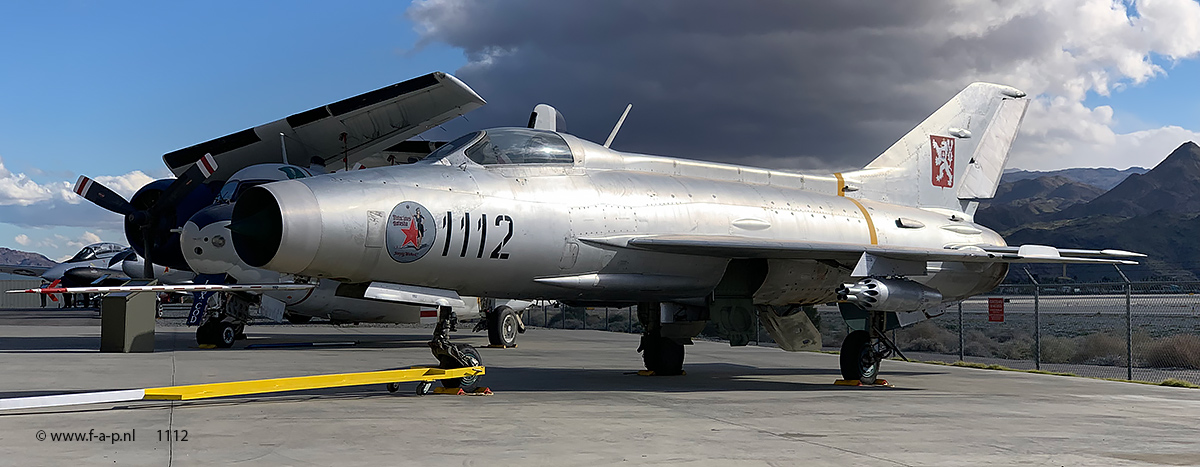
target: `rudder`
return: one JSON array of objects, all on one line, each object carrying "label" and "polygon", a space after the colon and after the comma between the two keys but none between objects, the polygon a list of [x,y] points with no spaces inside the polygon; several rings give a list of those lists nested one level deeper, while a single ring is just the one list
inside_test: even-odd
[{"label": "rudder", "polygon": [[988,83],[974,83],[968,86],[880,155],[863,169],[843,174],[847,184],[857,190],[856,197],[921,207],[955,209],[973,214],[975,200],[994,197],[1010,149],[1029,102],[1024,92],[1008,86]]}]

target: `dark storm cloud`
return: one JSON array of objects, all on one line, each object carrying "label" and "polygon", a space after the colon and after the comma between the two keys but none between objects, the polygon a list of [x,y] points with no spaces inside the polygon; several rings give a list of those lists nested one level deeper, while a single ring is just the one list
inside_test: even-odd
[{"label": "dark storm cloud", "polygon": [[546,101],[565,114],[570,132],[601,143],[627,102],[635,107],[613,147],[624,150],[792,168],[849,167],[865,164],[969,82],[1027,54],[1046,42],[1037,36],[1052,33],[1047,23],[1035,17],[1015,17],[981,33],[950,31],[969,27],[956,18],[979,13],[939,2],[788,2],[652,1],[580,2],[555,0],[499,2],[461,0],[419,3],[408,11],[426,41],[440,41],[464,50],[470,62],[456,73],[490,102],[488,106],[468,116],[472,126],[523,125],[533,105]]}]

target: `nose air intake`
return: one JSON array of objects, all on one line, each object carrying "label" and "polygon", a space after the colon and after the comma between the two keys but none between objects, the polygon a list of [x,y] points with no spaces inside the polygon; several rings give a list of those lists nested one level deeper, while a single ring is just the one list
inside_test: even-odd
[{"label": "nose air intake", "polygon": [[254,187],[243,194],[235,204],[231,223],[229,227],[236,252],[251,267],[263,267],[272,261],[278,252],[283,237],[283,221],[280,208],[273,194],[261,187]]}]

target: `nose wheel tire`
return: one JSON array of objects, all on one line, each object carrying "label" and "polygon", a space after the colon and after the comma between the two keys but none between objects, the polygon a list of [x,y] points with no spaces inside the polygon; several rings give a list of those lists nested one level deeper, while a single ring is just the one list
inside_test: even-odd
[{"label": "nose wheel tire", "polygon": [[514,346],[519,330],[519,321],[516,312],[507,306],[497,308],[488,315],[488,333],[490,344],[495,345],[509,347]]},{"label": "nose wheel tire", "polygon": [[[458,359],[447,356],[441,359],[441,367],[444,369],[449,369],[473,367],[482,365],[480,356],[477,350],[468,345],[458,345]],[[449,388],[471,387],[477,384],[480,379],[479,375],[469,375],[461,378],[446,379],[441,381],[443,386]]]},{"label": "nose wheel tire", "polygon": [[860,330],[851,332],[843,342],[840,357],[840,364],[842,375],[845,380],[857,380],[864,384],[870,385],[875,383],[877,379],[881,355],[875,351],[869,332]]}]

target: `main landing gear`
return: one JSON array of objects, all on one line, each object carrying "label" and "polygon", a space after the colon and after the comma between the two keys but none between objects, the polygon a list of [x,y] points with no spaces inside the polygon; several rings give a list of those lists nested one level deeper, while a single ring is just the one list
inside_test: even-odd
[{"label": "main landing gear", "polygon": [[893,355],[903,356],[893,342],[886,337],[886,312],[870,311],[866,323],[867,330],[856,330],[851,332],[843,342],[840,355],[840,366],[843,378],[848,381],[857,381],[865,385],[871,385],[879,382],[878,375],[879,367],[882,360]]},{"label": "main landing gear", "polygon": [[525,332],[525,327],[518,312],[507,306],[500,306],[484,313],[484,318],[476,325],[475,332],[487,328],[490,345],[498,347],[515,347],[518,334]]},{"label": "main landing gear", "polygon": [[[483,365],[478,352],[472,346],[465,344],[451,344],[449,335],[454,319],[454,312],[450,306],[438,306],[438,319],[434,332],[433,339],[428,343],[434,356],[439,362],[439,367],[445,369],[463,368]],[[481,377],[474,375],[470,375],[462,378],[442,380],[443,386],[450,388],[475,386]]]},{"label": "main landing gear", "polygon": [[250,317],[249,312],[250,302],[235,294],[229,294],[217,310],[206,310],[206,320],[197,328],[196,335],[198,345],[210,345],[220,348],[231,348],[236,341],[245,339],[244,329]]},{"label": "main landing gear", "polygon": [[642,355],[645,368],[653,375],[667,376],[683,374],[684,345],[675,340],[661,335],[662,325],[659,304],[652,302],[639,303],[637,307],[638,317],[645,329],[638,350]]}]

